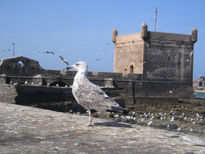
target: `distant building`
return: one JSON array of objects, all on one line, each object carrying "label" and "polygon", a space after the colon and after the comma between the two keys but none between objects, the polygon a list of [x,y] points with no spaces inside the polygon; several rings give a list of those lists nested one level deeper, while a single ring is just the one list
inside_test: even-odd
[{"label": "distant building", "polygon": [[202,76],[198,78],[199,79],[194,80],[193,84],[193,88],[195,92],[200,92],[205,93],[205,76]]}]

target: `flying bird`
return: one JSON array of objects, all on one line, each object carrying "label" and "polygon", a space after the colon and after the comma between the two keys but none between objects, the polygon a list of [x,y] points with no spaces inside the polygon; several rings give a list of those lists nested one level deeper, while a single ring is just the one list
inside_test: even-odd
[{"label": "flying bird", "polygon": [[59,57],[63,63],[65,63],[66,65],[70,65],[69,64],[66,59],[65,59],[61,56],[59,56]]},{"label": "flying bird", "polygon": [[48,54],[51,54],[55,55],[56,54],[52,51],[46,51],[42,53],[46,54],[44,53]]},{"label": "flying bird", "polygon": [[96,61],[100,61],[100,58],[96,58]]},{"label": "flying bird", "polygon": [[77,74],[75,75],[73,84],[72,88],[72,92],[77,102],[86,109],[88,110],[89,116],[89,126],[92,125],[93,115],[96,112],[100,112],[111,111],[122,112],[126,110],[123,108],[111,98],[98,86],[89,81],[87,77],[88,71],[88,67],[86,63],[82,61],[80,61],[71,66],[67,67],[67,69],[71,69],[72,68],[77,70]]}]

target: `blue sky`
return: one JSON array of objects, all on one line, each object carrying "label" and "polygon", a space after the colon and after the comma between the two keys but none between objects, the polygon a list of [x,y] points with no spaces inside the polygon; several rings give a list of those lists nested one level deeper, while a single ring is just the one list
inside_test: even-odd
[{"label": "blue sky", "polygon": [[[15,56],[22,55],[39,61],[40,65],[46,69],[63,69],[67,66],[61,62],[57,55],[60,55],[66,58],[70,64],[80,60],[84,60],[88,63],[90,71],[100,71],[113,72],[113,63],[114,47],[111,41],[112,28],[117,28],[120,35],[139,32],[141,24],[145,21],[148,25],[148,30],[154,31],[154,15],[155,7],[158,7],[158,16],[157,31],[174,33],[191,34],[191,29],[195,26],[198,30],[198,41],[195,45],[194,52],[194,79],[201,75],[205,75],[205,64],[204,60],[205,54],[205,21],[204,17],[205,13],[205,0],[116,0],[0,0],[0,50],[0,59],[7,58],[12,56],[12,51],[7,51],[12,48],[11,43],[15,42],[16,51]],[[43,54],[47,50],[55,51],[56,56]]]}]

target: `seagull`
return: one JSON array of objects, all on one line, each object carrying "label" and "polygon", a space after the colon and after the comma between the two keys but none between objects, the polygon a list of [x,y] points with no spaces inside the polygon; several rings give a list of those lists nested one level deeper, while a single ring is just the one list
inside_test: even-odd
[{"label": "seagull", "polygon": [[178,129],[177,127],[177,131],[181,131],[181,130],[180,126]]},{"label": "seagull", "polygon": [[171,122],[175,121],[174,120],[174,116],[173,116],[170,121]]},{"label": "seagull", "polygon": [[70,65],[69,64],[66,59],[65,59],[61,56],[59,56],[59,57],[63,63],[65,63],[66,65]]},{"label": "seagull", "polygon": [[74,78],[73,84],[72,87],[72,91],[73,95],[77,102],[78,103],[86,109],[88,110],[89,116],[89,122],[88,126],[91,126],[92,124],[93,116],[95,112],[99,112],[111,111],[122,112],[126,110],[126,109],[123,108],[111,98],[98,86],[89,81],[87,77],[88,71],[88,67],[86,63],[82,61],[81,61],[67,67],[67,69],[73,69],[77,70],[77,72]]},{"label": "seagull", "polygon": [[51,54],[55,55],[56,54],[52,51],[46,51],[42,53],[47,54]]},{"label": "seagull", "polygon": [[152,123],[152,121],[149,121],[147,124],[149,127]]}]

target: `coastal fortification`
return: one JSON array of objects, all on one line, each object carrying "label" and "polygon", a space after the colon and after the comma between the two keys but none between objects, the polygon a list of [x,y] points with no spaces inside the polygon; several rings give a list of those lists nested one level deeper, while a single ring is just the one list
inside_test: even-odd
[{"label": "coastal fortification", "polygon": [[[191,35],[178,34],[155,32],[148,31],[148,26],[142,23],[141,32],[133,34],[123,35],[119,35],[116,29],[113,30],[112,35],[112,40],[115,46],[114,53],[114,72],[89,72],[88,76],[91,81],[102,88],[111,96],[117,100],[125,103],[124,106],[131,104],[136,104],[140,99],[136,98],[147,98],[151,97],[164,98],[190,98],[193,94],[192,82],[193,70],[193,62],[194,44],[197,40],[197,29],[193,27]],[[20,102],[24,104],[31,102],[59,102],[74,101],[71,91],[71,87],[75,73],[74,71],[67,71],[66,73],[62,74],[60,70],[46,70],[40,67],[40,64],[36,61],[22,56],[4,59],[0,62],[0,101],[13,102],[11,103]]]}]

